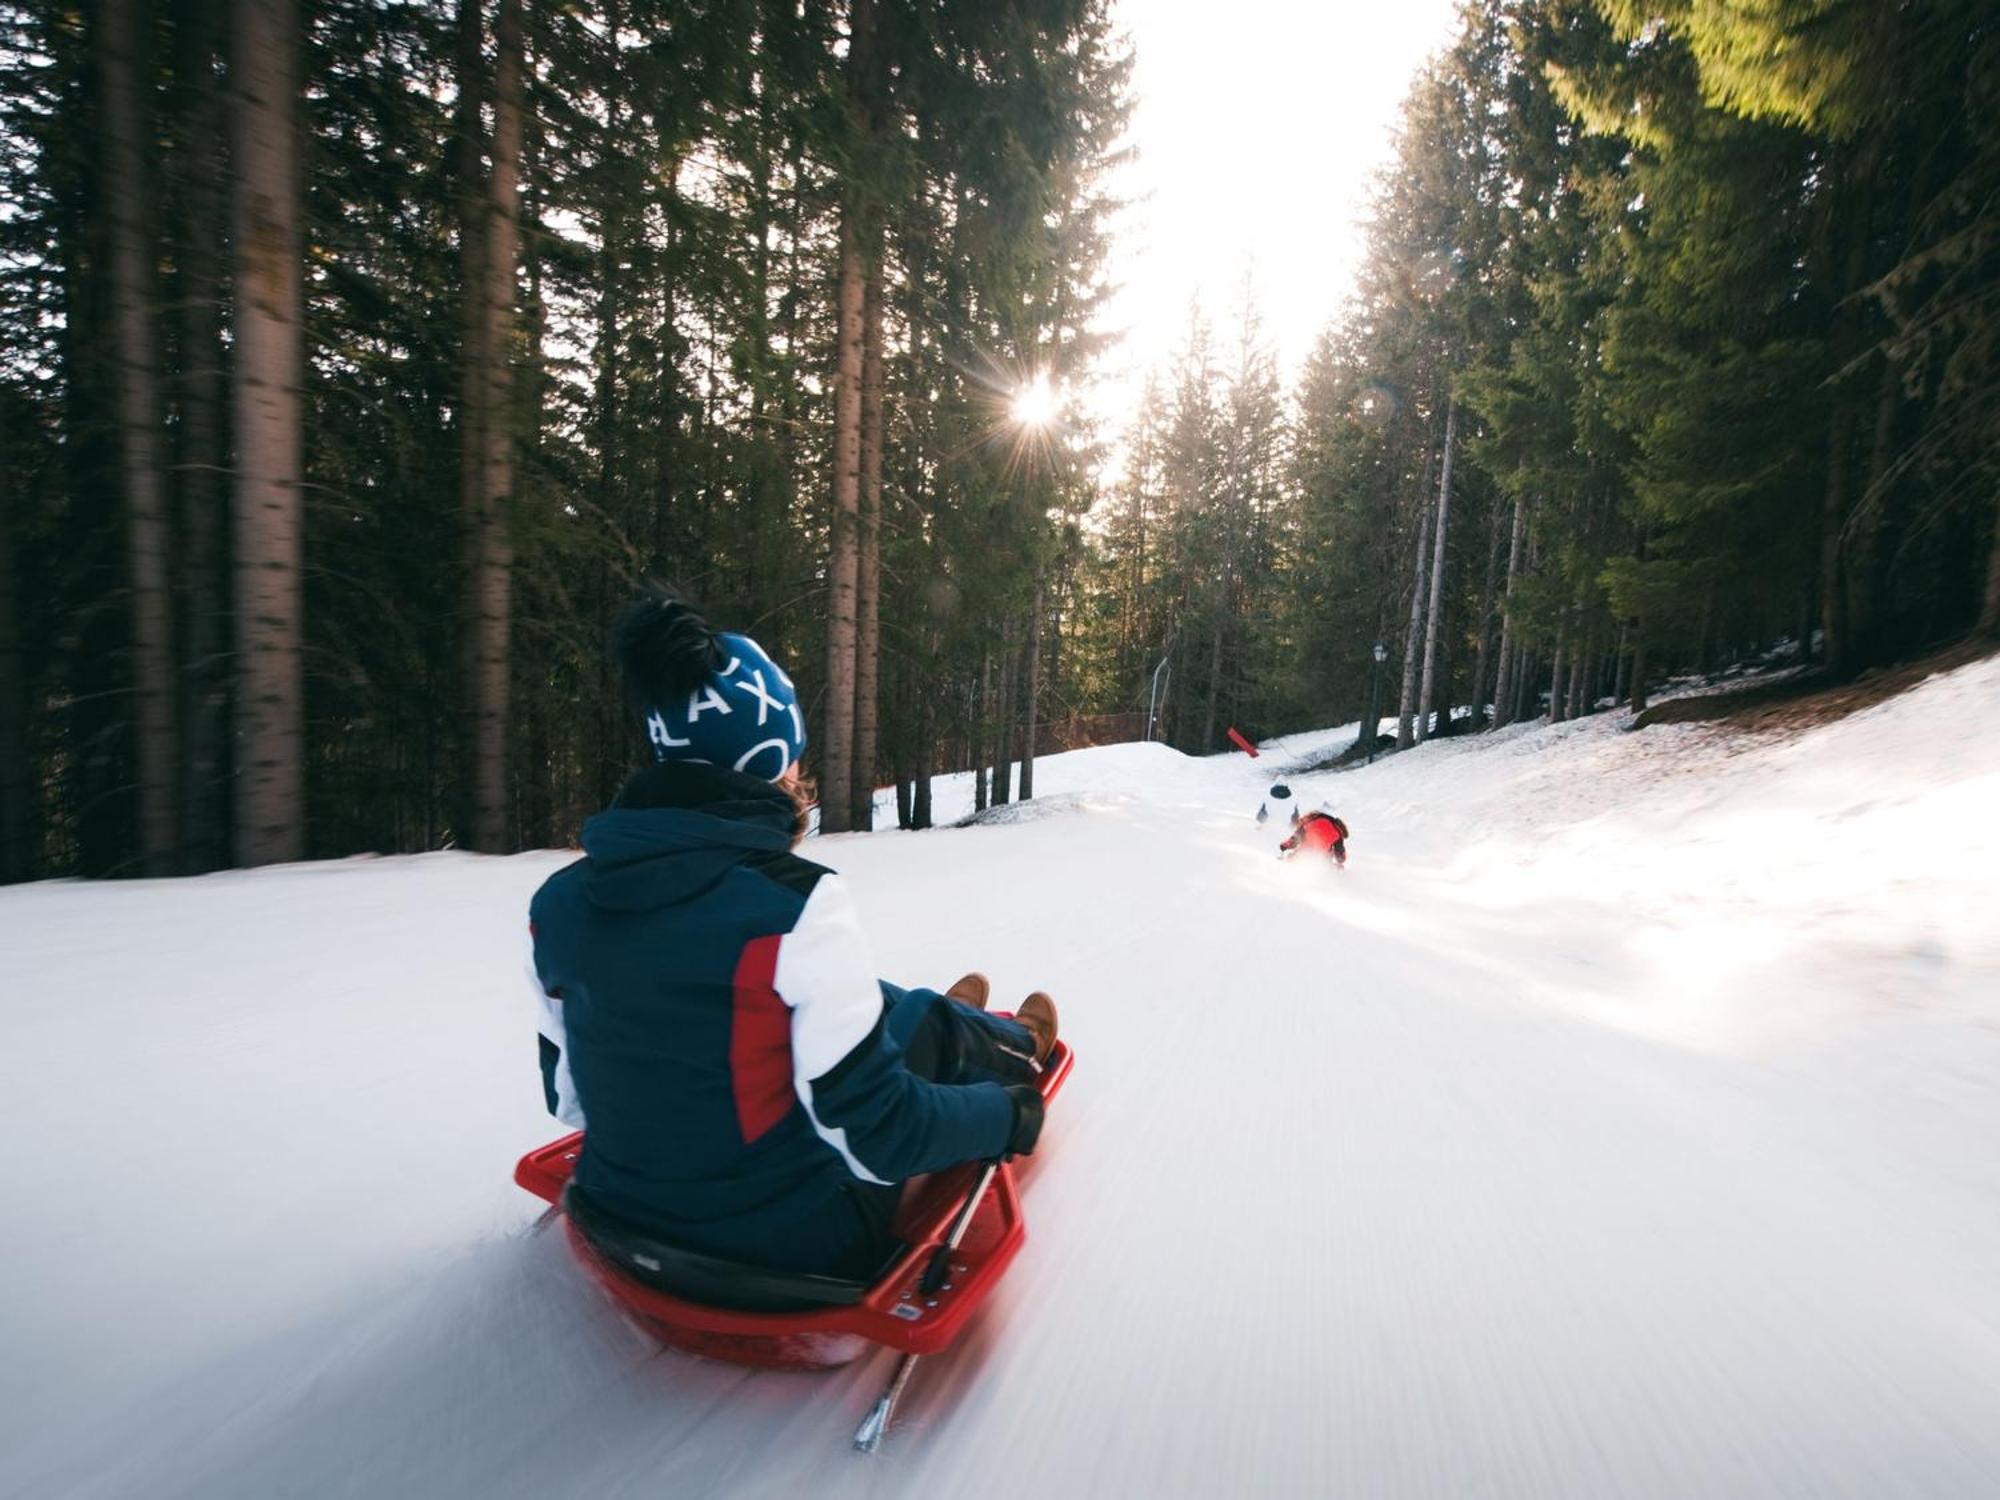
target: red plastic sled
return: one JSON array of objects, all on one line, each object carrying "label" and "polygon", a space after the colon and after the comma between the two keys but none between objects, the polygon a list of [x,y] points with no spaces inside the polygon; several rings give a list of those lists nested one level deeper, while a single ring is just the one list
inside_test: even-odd
[{"label": "red plastic sled", "polygon": [[[691,1301],[637,1281],[598,1250],[567,1215],[563,1216],[570,1249],[587,1272],[613,1299],[671,1347],[730,1362],[767,1368],[826,1369],[850,1362],[874,1344],[899,1351],[907,1356],[879,1407],[872,1439],[857,1435],[857,1446],[873,1449],[914,1356],[939,1352],[952,1343],[994,1288],[1027,1237],[1013,1164],[998,1163],[952,1254],[945,1283],[926,1295],[918,1284],[957,1224],[971,1190],[986,1167],[974,1162],[934,1174],[911,1185],[898,1214],[897,1231],[905,1249],[858,1303],[788,1312],[749,1312]],[[526,1154],[515,1168],[515,1182],[559,1210],[584,1137],[579,1131]],[[1057,1042],[1039,1082],[1045,1102],[1060,1090],[1074,1063],[1069,1045]]]}]

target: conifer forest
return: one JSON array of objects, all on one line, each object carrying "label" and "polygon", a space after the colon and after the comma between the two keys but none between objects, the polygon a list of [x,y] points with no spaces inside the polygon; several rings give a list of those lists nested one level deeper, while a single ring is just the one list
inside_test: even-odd
[{"label": "conifer forest", "polygon": [[[1383,747],[1643,703],[1660,681],[1757,656],[1843,682],[2000,626],[2000,13],[1975,0],[1465,0],[1454,40],[1416,76],[1368,212],[1360,278],[1298,371],[1283,368],[1252,277],[1226,306],[1189,306],[1175,349],[1115,424],[1090,394],[1112,347],[1134,50],[1108,0],[0,0],[0,878],[167,875],[357,853],[565,845],[643,751],[604,651],[609,621],[647,580],[668,581],[790,666],[807,710],[822,830],[868,827],[887,786],[905,826],[928,826],[932,776],[977,768],[980,804],[1031,797],[1038,753],[1151,734],[1187,751],[1379,714]],[[1312,192],[1313,140],[1268,141]]]}]

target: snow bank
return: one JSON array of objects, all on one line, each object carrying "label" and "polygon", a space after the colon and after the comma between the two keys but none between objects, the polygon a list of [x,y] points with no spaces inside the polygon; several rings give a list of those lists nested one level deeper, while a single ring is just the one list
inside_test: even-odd
[{"label": "snow bank", "polygon": [[[1604,1019],[1707,1046],[1755,1046],[1779,1032],[1795,1040],[1858,1014],[1904,1004],[1963,1011],[2000,991],[2000,896],[1992,858],[2000,782],[2000,658],[1934,678],[1908,694],[1792,739],[1745,737],[1710,724],[1661,725],[1633,734],[1625,711],[1558,726],[1523,725],[1490,737],[1435,742],[1347,776],[1303,779],[1301,796],[1337,793],[1355,826],[1391,830],[1404,857],[1422,855],[1440,889],[1521,935],[1530,924],[1577,958],[1570,981],[1538,988]],[[1604,968],[1631,970],[1632,982],[1606,986]]]},{"label": "snow bank", "polygon": [[[46,1497],[761,1495],[1976,1496],[2000,1486],[2000,986],[1989,832],[2000,818],[2000,664],[1984,662],[1786,743],[1736,740],[1710,725],[1621,733],[1622,715],[1442,742],[1300,787],[1354,826],[1350,869],[1282,862],[1250,817],[1272,774],[1351,740],[1353,727],[1205,760],[1136,744],[1043,759],[1036,803],[986,827],[817,840],[811,851],[848,874],[886,976],[941,985],[978,966],[1008,1000],[1041,985],[1056,994],[1081,1062],[1029,1171],[1030,1241],[987,1315],[951,1355],[923,1363],[883,1455],[854,1460],[844,1443],[885,1372],[880,1360],[820,1378],[753,1373],[658,1352],[593,1294],[507,1175],[518,1152],[546,1137],[520,965],[526,897],[566,854],[367,860],[189,880],[0,890],[10,976],[0,1268],[0,1495]],[[965,777],[940,788],[939,820],[970,810]]]},{"label": "snow bank", "polygon": [[[1161,802],[1199,801],[1210,793],[1215,780],[1206,760],[1188,757],[1166,745],[1154,742],[1115,744],[1038,757],[1035,763],[1035,800],[1070,797],[1080,794],[1140,795]],[[933,778],[933,825],[940,827],[957,822],[973,814],[975,798],[973,773],[963,772]],[[883,831],[895,830],[896,804],[893,787],[877,794],[876,823]],[[1018,787],[1018,764],[1009,787]],[[1232,758],[1249,763],[1239,751]]]}]

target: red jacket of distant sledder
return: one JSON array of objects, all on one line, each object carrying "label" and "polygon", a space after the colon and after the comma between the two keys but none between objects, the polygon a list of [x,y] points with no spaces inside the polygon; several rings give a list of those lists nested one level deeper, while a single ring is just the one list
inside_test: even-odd
[{"label": "red jacket of distant sledder", "polygon": [[1302,817],[1296,830],[1280,847],[1284,852],[1303,847],[1317,853],[1326,854],[1343,845],[1348,835],[1348,828],[1342,820],[1325,812],[1315,811]]}]

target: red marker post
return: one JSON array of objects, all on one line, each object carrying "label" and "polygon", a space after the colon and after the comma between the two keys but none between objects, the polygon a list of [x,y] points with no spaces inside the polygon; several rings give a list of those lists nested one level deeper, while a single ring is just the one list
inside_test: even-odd
[{"label": "red marker post", "polygon": [[1246,739],[1234,726],[1227,729],[1227,736],[1236,746],[1253,758],[1258,757],[1259,752],[1255,745]]}]

